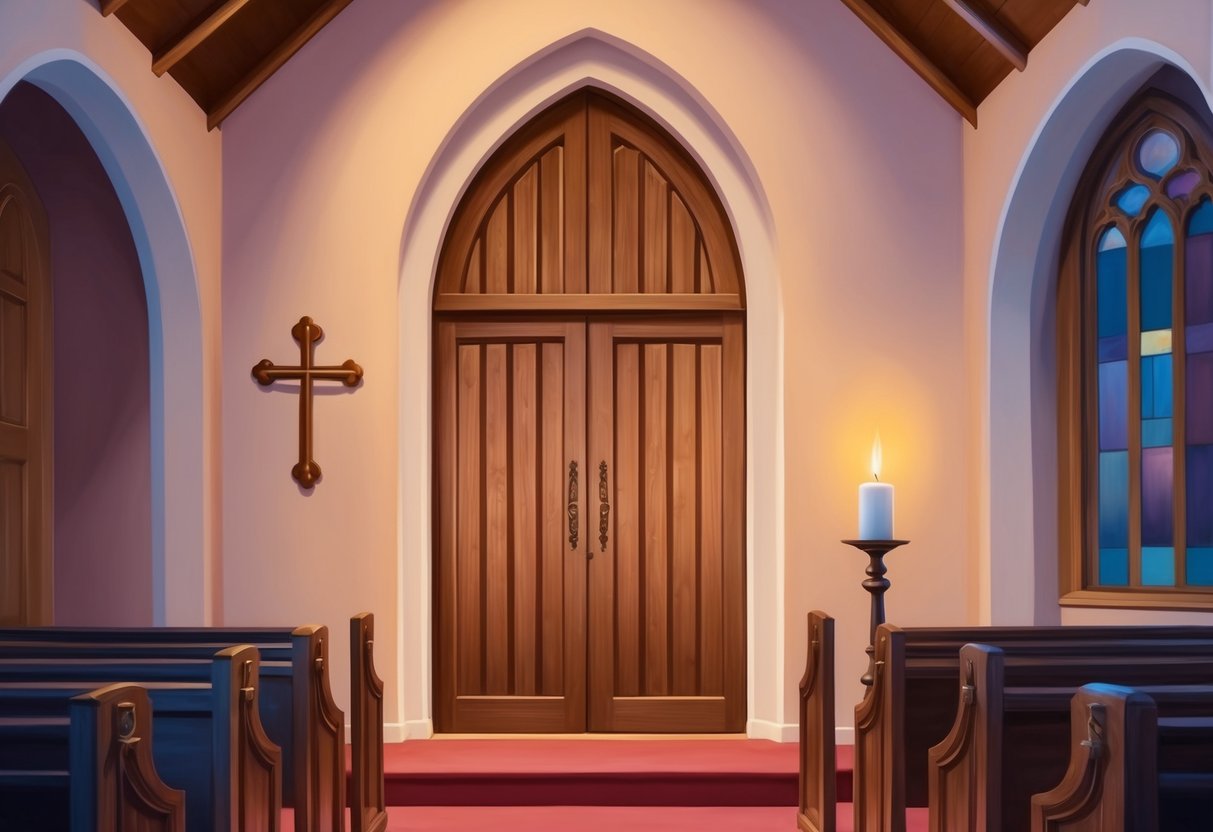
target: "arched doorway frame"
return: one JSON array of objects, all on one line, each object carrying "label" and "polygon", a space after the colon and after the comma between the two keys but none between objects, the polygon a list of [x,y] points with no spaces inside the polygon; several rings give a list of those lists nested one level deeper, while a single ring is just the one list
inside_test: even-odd
[{"label": "arched doorway frame", "polygon": [[0,78],[0,101],[20,81],[29,82],[51,95],[73,118],[97,154],[119,198],[137,250],[147,298],[149,324],[153,598],[153,617],[156,624],[208,624],[212,613],[211,580],[205,518],[207,464],[205,455],[203,345],[199,292],[193,256],[181,211],[163,166],[146,133],[119,87],[103,70],[83,54],[70,49],[51,49],[29,57]]},{"label": "arched doorway frame", "polygon": [[[1016,169],[997,228],[989,267],[988,346],[982,431],[983,455],[988,461],[988,475],[982,481],[985,522],[984,555],[979,565],[980,617],[985,624],[1046,624],[1058,622],[1057,429],[1055,354],[1055,312],[1058,265],[1065,218],[1080,175],[1113,116],[1151,75],[1167,64],[1186,74],[1199,88],[1207,103],[1213,101],[1199,74],[1178,53],[1152,41],[1130,37],[1105,47],[1082,66],[1062,89],[1037,128]],[[1118,621],[1139,613],[1117,610]]]},{"label": "arched doorway frame", "polygon": [[505,139],[544,108],[576,89],[592,85],[616,94],[656,120],[689,151],[719,193],[739,245],[747,289],[747,485],[746,489],[747,633],[747,734],[758,738],[789,739],[795,728],[784,724],[784,522],[782,313],[772,216],[761,184],[738,139],[693,86],[651,55],[598,30],[585,29],[563,38],[513,68],[472,102],[438,148],[415,193],[402,234],[398,304],[400,333],[398,554],[400,566],[398,592],[401,679],[397,688],[403,723],[388,735],[424,738],[432,733],[432,692],[431,501],[432,299],[439,253],[452,216],[475,173]]}]

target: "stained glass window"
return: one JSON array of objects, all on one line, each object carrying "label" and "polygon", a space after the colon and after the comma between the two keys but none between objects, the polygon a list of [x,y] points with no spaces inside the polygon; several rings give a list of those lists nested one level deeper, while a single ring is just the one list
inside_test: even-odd
[{"label": "stained glass window", "polygon": [[[1150,593],[1152,598],[1182,598],[1179,604],[1213,605],[1213,184],[1204,125],[1172,101],[1144,103],[1124,122],[1115,125],[1095,157],[1101,167],[1088,173],[1088,196],[1075,205],[1085,219],[1072,225],[1076,235],[1071,244],[1090,252],[1074,262],[1076,309],[1086,309],[1081,319],[1063,321],[1063,343],[1075,343],[1076,376],[1084,380],[1073,395],[1062,390],[1063,409],[1073,406],[1083,445],[1067,457],[1082,481],[1085,521],[1074,523],[1075,556],[1082,583],[1066,590],[1103,593],[1100,597]],[[1073,341],[1065,341],[1066,327],[1073,327]],[[1207,592],[1207,601],[1192,600]]]}]

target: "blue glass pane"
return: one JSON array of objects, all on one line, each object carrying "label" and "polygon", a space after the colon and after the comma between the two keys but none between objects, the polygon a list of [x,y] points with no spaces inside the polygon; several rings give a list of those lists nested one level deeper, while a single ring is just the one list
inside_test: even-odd
[{"label": "blue glass pane", "polygon": [[1213,203],[1206,196],[1201,202],[1198,208],[1192,215],[1189,221],[1188,232],[1189,236],[1195,236],[1203,234],[1213,233]]},{"label": "blue glass pane", "polygon": [[1187,541],[1188,546],[1205,547],[1213,547],[1213,445],[1190,445],[1186,450],[1186,483],[1187,505],[1186,519]]},{"label": "blue glass pane", "polygon": [[1141,456],[1141,546],[1171,546],[1173,542],[1173,512],[1172,508],[1173,474],[1173,449],[1169,447],[1156,448],[1143,448]]},{"label": "blue glass pane", "polygon": [[1143,447],[1157,447],[1170,446],[1173,442],[1173,424],[1171,418],[1143,419],[1141,443]]},{"label": "blue glass pane", "polygon": [[1118,361],[1099,365],[1099,442],[1101,450],[1121,450],[1128,448],[1127,429],[1128,415],[1127,392],[1127,361]]},{"label": "blue glass pane", "polygon": [[[1148,359],[1152,369],[1152,386],[1153,399],[1152,413],[1153,417],[1172,417],[1173,399],[1173,358],[1171,354],[1163,355],[1153,356]],[[1146,371],[1143,365],[1143,377]],[[1147,359],[1143,359],[1144,366]]]},{"label": "blue glass pane", "polygon": [[1138,164],[1142,171],[1155,177],[1160,178],[1178,163],[1180,152],[1179,144],[1175,137],[1166,131],[1156,129],[1149,132],[1139,146],[1137,157]]},{"label": "blue glass pane", "polygon": [[1213,548],[1189,548],[1187,552],[1186,565],[1186,583],[1191,586],[1213,586]]},{"label": "blue glass pane", "polygon": [[1123,549],[1128,547],[1128,488],[1129,460],[1127,451],[1114,451],[1099,453],[1099,543],[1101,548]]},{"label": "blue glass pane", "polygon": [[1141,359],[1141,414],[1143,418],[1159,418],[1172,416],[1172,374],[1173,356],[1169,355],[1150,356]]},{"label": "blue glass pane", "polygon": [[1205,444],[1213,444],[1213,353],[1209,352],[1188,354],[1186,365],[1185,409],[1187,442],[1194,445]]},{"label": "blue glass pane", "polygon": [[1141,578],[1143,586],[1175,586],[1175,578],[1174,549],[1167,547],[1143,547],[1141,562]]},{"label": "blue glass pane", "polygon": [[1179,173],[1174,176],[1167,182],[1166,189],[1167,195],[1173,198],[1189,195],[1200,181],[1200,176],[1195,170],[1187,170]]},{"label": "blue glass pane", "polygon": [[[1185,261],[1186,323],[1190,325],[1213,322],[1213,233],[1205,233],[1198,236],[1189,237],[1185,244],[1186,257]],[[1213,207],[1206,212],[1213,216]],[[1207,207],[1211,204],[1206,200],[1203,206]],[[1204,212],[1204,207],[1199,213]]]},{"label": "blue glass pane", "polygon": [[1163,211],[1154,211],[1142,237],[1140,276],[1140,290],[1141,314],[1140,329],[1144,331],[1170,328],[1172,308],[1171,293],[1172,285],[1173,235],[1170,223]]},{"label": "blue glass pane", "polygon": [[1123,335],[1127,332],[1127,288],[1126,284],[1127,252],[1123,236],[1113,227],[1103,235],[1097,260],[1098,336],[1103,337]]},{"label": "blue glass pane", "polygon": [[1136,217],[1150,196],[1150,190],[1143,185],[1134,183],[1122,190],[1115,198],[1117,206],[1130,217]]},{"label": "blue glass pane", "polygon": [[[1098,339],[1098,361],[1103,362],[1123,360],[1127,358],[1127,336],[1122,335]],[[1210,326],[1210,337],[1213,341],[1213,326]]]},{"label": "blue glass pane", "polygon": [[1126,548],[1106,548],[1099,551],[1099,583],[1104,586],[1127,586],[1129,578],[1128,571],[1128,553]]}]

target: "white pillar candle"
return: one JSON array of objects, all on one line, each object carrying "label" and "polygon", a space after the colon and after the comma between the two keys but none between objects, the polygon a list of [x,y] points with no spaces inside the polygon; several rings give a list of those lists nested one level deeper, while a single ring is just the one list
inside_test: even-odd
[{"label": "white pillar candle", "polygon": [[886,483],[872,482],[859,485],[859,523],[858,540],[886,540],[893,539],[893,500],[894,494],[893,485]]},{"label": "white pillar candle", "polygon": [[871,465],[875,482],[860,484],[859,489],[859,525],[858,540],[893,540],[893,499],[894,493],[892,484],[878,482],[882,464],[882,448],[878,434],[874,440],[871,457]]}]

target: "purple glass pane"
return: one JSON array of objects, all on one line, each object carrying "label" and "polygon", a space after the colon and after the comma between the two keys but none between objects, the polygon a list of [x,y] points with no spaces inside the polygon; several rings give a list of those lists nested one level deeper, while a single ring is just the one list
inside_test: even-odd
[{"label": "purple glass pane", "polygon": [[1213,323],[1190,325],[1186,332],[1186,346],[1189,353],[1213,351]]},{"label": "purple glass pane", "polygon": [[1196,171],[1190,170],[1186,170],[1176,175],[1167,183],[1166,191],[1169,196],[1174,198],[1188,195],[1200,181],[1200,176]]},{"label": "purple glass pane", "polygon": [[1187,356],[1186,373],[1186,404],[1185,409],[1187,442],[1192,445],[1213,444],[1213,352],[1191,353]]},{"label": "purple glass pane", "polygon": [[1148,448],[1142,451],[1141,494],[1141,546],[1171,546],[1173,542],[1172,490],[1173,486],[1173,460],[1172,447]]},{"label": "purple glass pane", "polygon": [[1213,445],[1188,446],[1186,455],[1187,533],[1187,542],[1189,547],[1213,547]]},{"label": "purple glass pane", "polygon": [[1177,164],[1180,152],[1177,140],[1170,133],[1157,129],[1149,132],[1140,144],[1138,151],[1138,164],[1144,172],[1157,178],[1161,177]]},{"label": "purple glass pane", "polygon": [[1099,364],[1099,430],[1101,450],[1116,450],[1127,449],[1127,426],[1128,416],[1127,393],[1127,361]]},{"label": "purple glass pane", "polygon": [[1189,325],[1213,322],[1213,234],[1203,234],[1198,236],[1189,237],[1186,242],[1185,281],[1186,303],[1186,321]]},{"label": "purple glass pane", "polygon": [[[1121,335],[1112,337],[1100,338],[1098,344],[1098,362],[1118,361],[1127,359],[1127,335]],[[1213,340],[1213,326],[1211,326],[1210,340]]]}]

